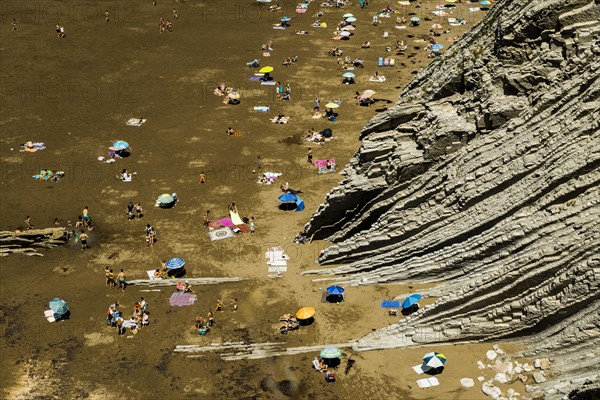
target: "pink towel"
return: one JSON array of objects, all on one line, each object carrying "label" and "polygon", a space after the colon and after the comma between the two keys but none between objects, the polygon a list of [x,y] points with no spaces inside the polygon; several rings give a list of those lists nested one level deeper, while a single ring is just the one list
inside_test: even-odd
[{"label": "pink towel", "polygon": [[327,162],[329,161],[332,166],[335,166],[336,164],[335,159],[331,159],[327,160],[316,160],[314,161],[314,165],[319,168],[326,168]]}]

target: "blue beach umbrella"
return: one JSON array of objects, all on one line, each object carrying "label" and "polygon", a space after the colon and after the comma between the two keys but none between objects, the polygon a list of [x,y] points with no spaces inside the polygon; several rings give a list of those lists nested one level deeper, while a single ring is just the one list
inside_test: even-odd
[{"label": "blue beach umbrella", "polygon": [[291,193],[286,193],[278,197],[279,201],[286,203],[297,202],[295,201],[299,198],[297,196]]},{"label": "blue beach umbrella", "polygon": [[410,20],[411,21],[415,22],[419,22],[421,19],[419,17],[413,16],[415,17],[411,17]]},{"label": "blue beach umbrella", "polygon": [[487,6],[491,4],[491,2],[487,0],[482,0],[481,2],[480,0],[480,5]]},{"label": "blue beach umbrella", "polygon": [[54,299],[50,300],[49,305],[50,309],[55,313],[60,315],[64,315],[68,310],[68,306],[66,302],[63,300],[59,298],[52,298]]},{"label": "blue beach umbrella", "polygon": [[122,150],[125,149],[129,148],[129,144],[126,142],[122,140],[120,140],[113,143],[113,147],[117,148]]},{"label": "blue beach umbrella", "polygon": [[185,264],[185,260],[182,258],[172,258],[166,262],[166,267],[169,269],[178,269],[184,266]]},{"label": "blue beach umbrella", "polygon": [[339,349],[335,347],[327,347],[320,352],[320,356],[323,358],[331,359],[340,357],[342,355],[342,351]]},{"label": "blue beach umbrella", "polygon": [[352,23],[357,21],[358,20],[354,17],[349,17],[344,20],[351,23]]},{"label": "blue beach umbrella", "polygon": [[432,51],[437,52],[443,48],[444,46],[440,44],[433,44],[431,47]]},{"label": "blue beach umbrella", "polygon": [[409,308],[418,302],[422,297],[422,295],[418,294],[413,294],[409,296],[403,301],[402,306],[404,309]]},{"label": "blue beach umbrella", "polygon": [[289,17],[282,17],[281,20],[282,22],[286,22],[291,21],[291,18]]},{"label": "blue beach umbrella", "polygon": [[356,76],[354,73],[350,72],[347,72],[342,75],[342,76],[348,78],[352,78]]},{"label": "blue beach umbrella", "polygon": [[328,293],[334,295],[339,295],[344,293],[345,289],[339,286],[334,285],[326,288],[327,292]]}]

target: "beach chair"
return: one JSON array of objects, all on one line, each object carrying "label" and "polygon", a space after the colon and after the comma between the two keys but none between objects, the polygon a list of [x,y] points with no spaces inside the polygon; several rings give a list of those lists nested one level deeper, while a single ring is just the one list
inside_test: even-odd
[{"label": "beach chair", "polygon": [[393,58],[391,58],[389,64],[390,67],[393,67],[395,64],[395,59]]},{"label": "beach chair", "polygon": [[389,58],[385,58],[384,57],[383,66],[388,67],[389,65]]},{"label": "beach chair", "polygon": [[312,360],[312,364],[316,371],[321,372],[325,372],[321,369],[320,364],[320,363],[317,357],[316,357]]},{"label": "beach chair", "polygon": [[382,67],[383,65],[383,59],[384,58],[380,57],[378,59],[378,67]]}]

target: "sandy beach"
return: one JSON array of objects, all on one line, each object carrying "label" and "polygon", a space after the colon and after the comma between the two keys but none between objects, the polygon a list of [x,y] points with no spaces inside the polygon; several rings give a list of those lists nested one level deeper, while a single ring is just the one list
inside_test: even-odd
[{"label": "sandy beach", "polygon": [[[396,321],[379,302],[419,291],[420,285],[347,287],[343,304],[321,302],[327,283],[299,273],[317,267],[315,260],[327,243],[294,244],[293,239],[341,176],[339,172],[359,146],[358,133],[367,120],[395,103],[403,86],[430,60],[425,49],[432,23],[452,31],[434,38],[447,49],[451,36],[462,35],[483,17],[483,11],[468,13],[469,4],[457,4],[450,17],[463,17],[468,23],[455,27],[433,14],[436,1],[411,2],[409,6],[390,4],[398,12],[372,26],[372,15],[389,4],[375,0],[366,10],[353,2],[342,8],[321,8],[313,2],[305,14],[296,14],[294,2],[282,2],[283,11],[274,13],[255,2],[153,2],[100,2],[82,6],[57,2],[7,2],[2,5],[0,60],[2,96],[0,149],[2,206],[0,228],[7,231],[22,230],[27,215],[36,229],[62,225],[71,231],[84,207],[89,207],[94,225],[86,252],[75,242],[43,252],[43,258],[14,255],[0,258],[0,306],[2,391],[5,398],[175,399],[186,398],[248,399],[285,398],[345,399],[360,393],[364,398],[441,399],[479,399],[483,395],[477,387],[462,388],[460,378],[485,375],[476,365],[492,344],[470,344],[357,353],[345,348],[336,384],[328,384],[310,363],[317,353],[253,360],[223,361],[217,352],[191,357],[173,351],[175,346],[235,342],[253,343],[282,342],[288,347],[345,343]],[[104,286],[104,268],[123,269],[129,279],[146,279],[146,273],[174,256],[186,259],[187,277],[244,277],[247,281],[194,287],[199,298],[192,307],[171,307],[168,300],[175,288],[128,287],[124,292]],[[234,201],[242,217],[255,218],[256,231],[212,243],[201,218],[207,209],[214,218],[228,217],[227,206]],[[127,315],[141,296],[149,303],[150,323],[136,334],[119,337],[105,322],[106,308],[116,301]],[[420,378],[410,367],[419,364],[425,351],[443,351],[449,361],[435,388],[419,389],[414,381]],[[274,88],[249,79],[258,71],[245,65],[254,59],[274,67],[273,79],[291,86],[291,101],[276,100]],[[315,323],[284,335],[279,333],[279,317],[305,306],[316,307]],[[364,68],[354,68],[356,85],[341,85],[343,70],[327,52],[338,45],[347,56],[364,58]],[[290,258],[282,278],[269,278],[264,253],[270,246],[282,246]],[[279,184],[287,183],[300,192],[307,208],[300,212],[279,210]],[[68,320],[49,324],[42,315],[52,297],[65,298],[72,313]],[[198,336],[193,319],[213,308],[219,296],[226,304],[225,311],[215,313],[215,325],[206,336]],[[314,97],[322,104],[341,99],[337,122],[312,118]],[[348,11],[358,18],[349,41],[330,40],[336,25]],[[129,142],[131,155],[109,164],[98,160],[117,139]],[[336,159],[338,173],[321,174],[306,160],[309,146],[316,159]],[[212,91],[222,81],[241,95],[240,105],[225,104]],[[334,137],[322,145],[303,140],[304,131],[331,129]],[[65,171],[60,182],[43,182],[31,178],[43,168]],[[157,195],[176,192],[179,202],[171,210],[153,207]],[[360,108],[352,96],[367,89],[375,90],[374,104]],[[412,12],[422,20],[418,27],[395,28],[397,16],[410,18]],[[128,202],[143,204],[144,217],[128,221],[126,211]],[[260,171],[283,173],[274,185],[257,185]],[[47,148],[33,153],[19,152],[19,145],[28,141],[43,142]],[[143,240],[146,223],[156,227],[157,243],[148,248]],[[385,50],[402,39],[409,48],[400,55]],[[171,19],[173,32],[159,33],[159,18]],[[285,14],[293,19],[286,30],[271,29]],[[377,57],[394,57],[396,66],[377,68]],[[311,27],[319,8],[328,28]],[[116,178],[122,168],[135,173],[131,183]],[[279,113],[291,117],[286,125],[268,121]],[[140,128],[126,125],[128,118],[148,119]],[[283,57],[299,56],[296,65],[282,66]],[[272,39],[273,49],[266,58],[260,46]],[[64,24],[66,37],[58,38],[53,26]],[[368,82],[377,70],[386,82]],[[230,311],[229,300],[238,299],[239,311]],[[270,113],[258,113],[253,107],[269,105]],[[226,135],[228,127],[242,132],[241,136]],[[435,298],[423,298],[421,307],[434,303]],[[206,175],[206,184],[198,183],[201,172]],[[505,351],[518,350],[509,344],[501,346]],[[110,10],[110,22],[105,22],[104,10]],[[309,35],[297,35],[294,30],[307,30]],[[346,371],[348,359],[356,362]]]}]

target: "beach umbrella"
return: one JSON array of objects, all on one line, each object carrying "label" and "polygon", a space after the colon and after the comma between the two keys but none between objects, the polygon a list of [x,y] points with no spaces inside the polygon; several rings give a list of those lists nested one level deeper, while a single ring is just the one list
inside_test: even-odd
[{"label": "beach umbrella", "polygon": [[342,287],[336,285],[332,285],[334,286],[327,287],[327,293],[335,295],[339,295],[344,293],[345,289]]},{"label": "beach umbrella", "polygon": [[240,98],[240,94],[237,92],[232,92],[228,94],[228,97],[231,99],[238,99]]},{"label": "beach umbrella", "polygon": [[306,13],[307,9],[302,7],[297,7],[296,9],[296,13]]},{"label": "beach umbrella", "polygon": [[444,46],[440,44],[433,44],[431,47],[432,51],[437,52],[443,48]]},{"label": "beach umbrella", "polygon": [[419,22],[421,19],[418,17],[414,16],[410,18],[410,21],[417,22]]},{"label": "beach umbrella", "polygon": [[417,303],[422,297],[422,295],[418,294],[413,294],[409,296],[403,301],[402,306],[405,309],[410,307]]},{"label": "beach umbrella", "polygon": [[342,31],[350,31],[355,30],[355,27],[351,25],[348,25],[344,27],[343,26]]},{"label": "beach umbrella", "polygon": [[287,22],[291,20],[291,18],[289,17],[282,17],[281,20],[283,22]]},{"label": "beach umbrella", "polygon": [[343,17],[344,19],[352,17],[354,17],[352,13],[347,13],[343,15]]},{"label": "beach umbrella", "polygon": [[126,142],[122,140],[120,140],[113,143],[113,147],[118,148],[116,149],[122,150],[127,149],[129,146],[130,145]]},{"label": "beach umbrella", "polygon": [[297,311],[296,316],[297,318],[302,320],[311,318],[315,315],[316,311],[313,307],[304,307]]},{"label": "beach umbrella", "polygon": [[348,31],[341,31],[339,34],[339,36],[344,37],[348,37],[352,34]]},{"label": "beach umbrella", "polygon": [[286,193],[278,197],[279,201],[286,203],[297,202],[295,201],[299,198],[297,196],[291,193]]},{"label": "beach umbrella", "polygon": [[423,358],[423,364],[428,367],[433,368],[438,368],[443,367],[447,360],[445,355],[441,353],[435,352],[432,352],[425,354]]},{"label": "beach umbrella", "polygon": [[438,23],[434,23],[431,27],[433,29],[442,29],[442,25]]},{"label": "beach umbrella", "polygon": [[369,98],[373,96],[376,92],[372,90],[368,89],[363,92],[361,96],[363,98]]},{"label": "beach umbrella", "polygon": [[173,203],[175,199],[169,194],[162,194],[157,198],[157,202],[161,204],[166,205]]},{"label": "beach umbrella", "polygon": [[349,17],[345,19],[347,21],[345,22],[349,22],[352,23],[357,21],[358,20],[354,17]]},{"label": "beach umbrella", "polygon": [[265,66],[259,70],[259,73],[269,73],[273,71],[275,69],[271,66]]},{"label": "beach umbrella", "polygon": [[481,2],[480,0],[480,5],[482,5],[487,6],[491,4],[491,2],[487,0],[482,0]]},{"label": "beach umbrella", "polygon": [[347,72],[342,75],[342,76],[348,78],[354,78],[356,75],[354,73],[350,72]]},{"label": "beach umbrella", "polygon": [[53,298],[49,303],[49,308],[55,313],[61,315],[63,315],[68,311],[68,307],[67,303],[63,300],[59,298]]},{"label": "beach umbrella", "polygon": [[331,102],[330,102],[326,104],[325,107],[333,109],[338,108],[339,108],[339,104]]},{"label": "beach umbrella", "polygon": [[338,358],[342,355],[342,351],[338,348],[334,347],[327,347],[320,352],[320,357],[328,359]]},{"label": "beach umbrella", "polygon": [[165,264],[168,269],[178,269],[184,266],[185,264],[185,260],[182,258],[172,258],[165,263],[167,264]]}]

